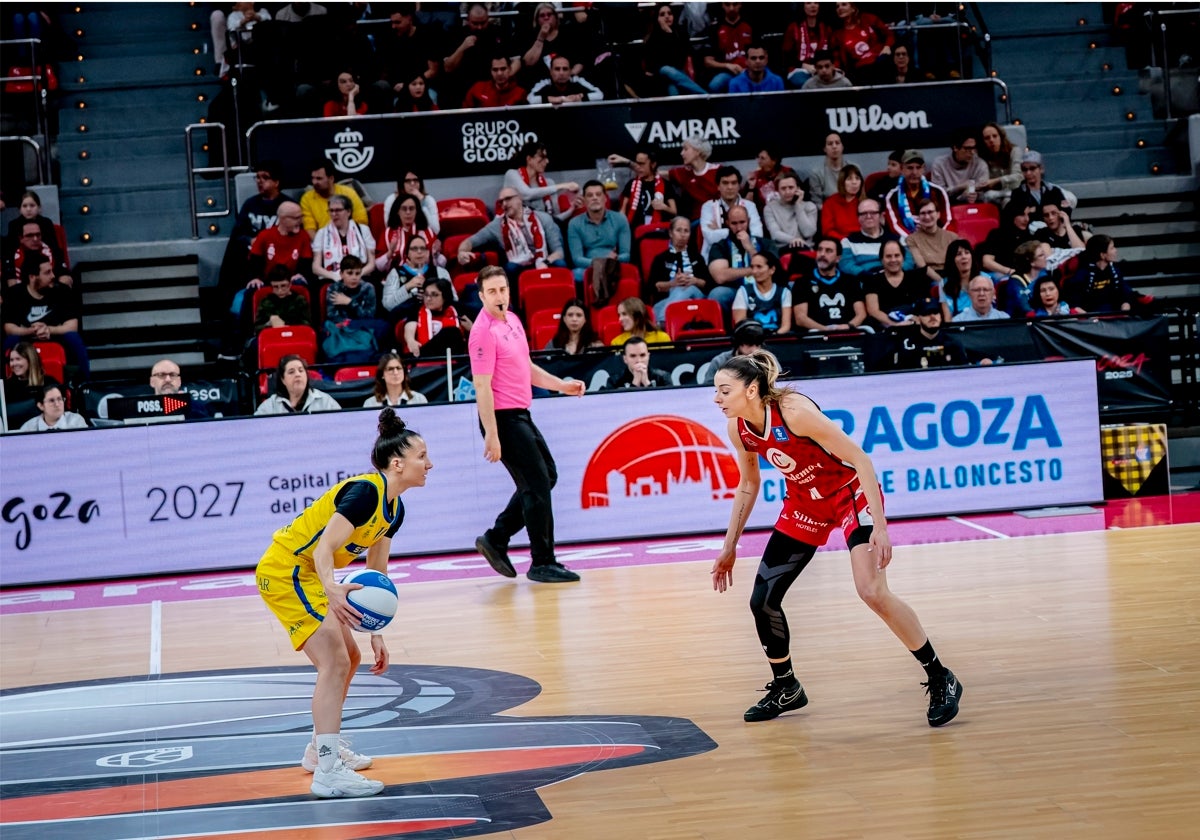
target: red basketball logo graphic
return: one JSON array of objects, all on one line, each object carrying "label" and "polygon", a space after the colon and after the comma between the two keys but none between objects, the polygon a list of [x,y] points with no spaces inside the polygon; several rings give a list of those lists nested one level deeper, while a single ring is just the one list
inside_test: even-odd
[{"label": "red basketball logo graphic", "polygon": [[581,494],[582,508],[616,507],[641,497],[667,495],[689,497],[706,502],[732,498],[740,477],[737,461],[726,443],[703,424],[680,416],[656,415],[638,419],[622,426],[605,438],[592,455],[584,472]]}]

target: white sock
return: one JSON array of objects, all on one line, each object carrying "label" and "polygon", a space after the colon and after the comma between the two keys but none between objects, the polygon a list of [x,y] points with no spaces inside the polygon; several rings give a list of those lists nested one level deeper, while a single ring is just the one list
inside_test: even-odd
[{"label": "white sock", "polygon": [[318,756],[318,765],[320,770],[324,772],[332,771],[339,756],[339,732],[330,734],[315,734],[314,741]]}]

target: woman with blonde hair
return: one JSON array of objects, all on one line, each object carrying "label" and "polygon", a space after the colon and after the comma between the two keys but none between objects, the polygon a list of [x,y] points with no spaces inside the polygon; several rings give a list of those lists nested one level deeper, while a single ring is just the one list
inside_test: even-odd
[{"label": "woman with blonde hair", "polygon": [[648,343],[672,343],[672,338],[667,333],[655,327],[651,319],[646,305],[640,298],[628,297],[621,301],[617,306],[617,313],[623,331],[609,343],[613,346],[623,346],[628,339],[635,336],[641,337]]}]

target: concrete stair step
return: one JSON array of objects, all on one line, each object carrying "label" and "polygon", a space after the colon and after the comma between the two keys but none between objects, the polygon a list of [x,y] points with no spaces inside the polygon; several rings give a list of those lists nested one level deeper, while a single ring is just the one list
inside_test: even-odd
[{"label": "concrete stair step", "polygon": [[159,56],[152,62],[143,62],[129,56],[111,57],[89,57],[86,51],[80,51],[85,60],[70,63],[70,71],[65,74],[68,79],[76,79],[81,76],[94,85],[121,82],[159,81],[175,81],[182,82],[197,78],[195,71],[199,68],[205,74],[211,72],[212,60],[202,55],[198,56],[189,53]]},{"label": "concrete stair step", "polygon": [[[1018,4],[984,4],[981,10],[989,32],[995,38],[1017,38],[1028,37],[1031,32],[1050,34],[1059,34],[1099,28],[1104,32],[1101,3],[1022,3]],[[1085,20],[1083,25],[1078,24],[1080,19]]]},{"label": "concrete stair step", "polygon": [[1163,173],[1176,174],[1180,168],[1168,149],[1135,149],[1121,150],[1101,150],[1066,152],[1043,151],[1046,162],[1046,170],[1053,182],[1065,185],[1065,182],[1090,178],[1098,172],[1108,173],[1112,177],[1137,177],[1153,175],[1152,166],[1157,163]]}]

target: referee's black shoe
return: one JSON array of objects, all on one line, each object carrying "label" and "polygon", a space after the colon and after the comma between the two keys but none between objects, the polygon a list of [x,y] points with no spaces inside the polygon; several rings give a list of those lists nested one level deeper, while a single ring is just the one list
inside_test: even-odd
[{"label": "referee's black shoe", "polygon": [[960,699],[963,693],[963,686],[948,668],[941,677],[932,679],[921,685],[926,686],[929,697],[929,706],[927,716],[929,725],[933,727],[939,727],[951,721],[958,713]]},{"label": "referee's black shoe", "polygon": [[532,565],[527,572],[528,579],[536,582],[551,583],[574,582],[580,580],[580,576],[575,572],[556,562],[544,564]]},{"label": "referee's black shoe", "polygon": [[486,534],[476,537],[475,547],[497,573],[506,577],[515,578],[517,573],[505,551],[498,548],[489,540]]},{"label": "referee's black shoe", "polygon": [[744,721],[751,722],[770,720],[785,712],[802,708],[808,703],[808,699],[800,683],[793,678],[783,680],[772,680],[765,688],[767,695],[744,713]]}]

